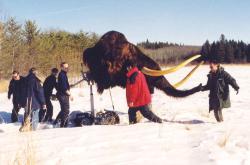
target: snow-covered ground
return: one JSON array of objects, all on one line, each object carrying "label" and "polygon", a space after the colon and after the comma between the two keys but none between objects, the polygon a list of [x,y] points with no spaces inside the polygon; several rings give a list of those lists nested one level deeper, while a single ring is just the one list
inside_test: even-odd
[{"label": "snow-covered ground", "polygon": [[[121,124],[113,126],[89,126],[78,128],[69,128],[45,129],[30,133],[20,133],[18,131],[20,124],[0,124],[0,164],[13,164],[13,162],[23,161],[22,158],[27,159],[28,155],[37,164],[47,165],[64,164],[72,164],[123,165],[140,165],[144,164],[165,165],[165,164],[176,165],[250,165],[250,103],[249,99],[250,87],[250,79],[248,71],[250,71],[250,66],[228,66],[224,67],[237,81],[241,88],[240,92],[237,96],[231,87],[231,95],[232,107],[223,111],[225,121],[217,124],[212,113],[208,114],[208,92],[201,92],[183,99],[179,99],[168,97],[160,91],[155,91],[153,98],[153,110],[161,117],[169,121],[162,124],[151,123],[144,119],[140,124],[132,125],[128,125],[127,109],[124,90],[120,88],[113,88],[112,93],[114,100],[116,110],[120,112]],[[71,111],[79,110],[84,111],[88,111],[90,106],[89,89],[87,85],[81,89],[73,89],[74,96],[74,100],[71,104]],[[197,85],[201,83],[205,84],[207,80],[208,66],[202,66],[182,88],[189,88]],[[102,95],[98,95],[95,91],[95,106],[97,110],[104,109],[111,109],[111,103],[108,91],[105,91]],[[6,92],[0,95],[0,113],[7,123],[9,120],[12,104],[6,97]],[[187,67],[175,73],[166,76],[171,83],[177,82],[187,74],[191,67]],[[58,102],[53,102],[55,109],[54,118],[59,110],[59,106]],[[19,113],[22,114],[23,110]]]}]

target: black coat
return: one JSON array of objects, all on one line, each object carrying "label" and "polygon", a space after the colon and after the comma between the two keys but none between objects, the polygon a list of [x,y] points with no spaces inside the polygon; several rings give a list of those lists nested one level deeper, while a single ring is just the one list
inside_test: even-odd
[{"label": "black coat", "polygon": [[53,75],[49,75],[51,76],[48,76],[45,80],[43,84],[44,92],[45,97],[48,98],[51,96],[52,96],[53,91],[54,87],[57,91],[57,81],[55,76]]},{"label": "black coat", "polygon": [[27,104],[28,99],[31,99],[31,109],[33,110],[37,109],[41,109],[44,104],[45,106],[45,100],[43,86],[42,88],[41,81],[32,73],[26,77],[26,93],[24,98],[25,98]]},{"label": "black coat", "polygon": [[231,106],[230,97],[229,85],[231,85],[235,90],[239,90],[239,87],[234,78],[228,73],[223,69],[225,68],[220,67],[218,71],[215,73],[210,72],[208,75],[208,79],[207,84],[203,87],[203,91],[208,90],[210,91],[209,98],[209,109],[212,110],[217,109],[228,108]]},{"label": "black coat", "polygon": [[22,92],[23,92],[22,90],[24,86],[24,77],[20,76],[20,80],[16,80],[12,79],[9,84],[8,94],[8,98],[10,98],[12,94],[12,97],[13,103],[17,104],[21,104],[22,100],[22,96],[23,96]]},{"label": "black coat", "polygon": [[58,86],[57,95],[67,95],[66,91],[69,90],[70,90],[70,86],[68,80],[67,73],[65,71],[61,71],[58,76]]}]

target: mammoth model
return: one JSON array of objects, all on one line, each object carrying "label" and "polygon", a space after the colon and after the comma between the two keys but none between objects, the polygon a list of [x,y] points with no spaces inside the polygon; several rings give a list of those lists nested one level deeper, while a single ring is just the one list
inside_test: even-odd
[{"label": "mammoth model", "polygon": [[184,79],[175,85],[171,85],[168,81],[163,75],[173,72],[179,69],[199,57],[199,55],[193,57],[185,61],[179,65],[175,67],[165,70],[161,70],[160,66],[153,60],[149,57],[144,54],[138,47],[127,41],[126,37],[122,33],[114,31],[110,31],[103,35],[97,43],[92,47],[85,50],[83,54],[83,60],[84,64],[88,67],[90,74],[93,80],[97,85],[97,89],[99,93],[102,93],[105,89],[109,89],[111,87],[119,86],[124,88],[126,85],[126,61],[130,61],[137,65],[139,69],[144,73],[151,93],[153,93],[155,87],[162,91],[166,94],[170,96],[177,97],[185,97],[189,95],[193,94],[199,90],[199,86],[196,87],[189,90],[179,90],[175,88],[180,85],[189,78],[194,71],[201,63],[196,66]]}]

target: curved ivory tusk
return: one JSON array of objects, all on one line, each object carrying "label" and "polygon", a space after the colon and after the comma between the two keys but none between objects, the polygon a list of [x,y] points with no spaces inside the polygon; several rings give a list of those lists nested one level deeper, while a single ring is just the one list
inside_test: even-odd
[{"label": "curved ivory tusk", "polygon": [[205,61],[201,61],[198,65],[191,70],[186,77],[185,77],[180,81],[172,86],[176,87],[174,88],[177,88],[187,81],[192,75],[195,71],[195,70],[199,68],[201,64],[202,65],[204,62]]},{"label": "curved ivory tusk", "polygon": [[200,55],[196,55],[186,60],[180,64],[172,68],[164,70],[153,70],[146,67],[143,67],[142,70],[143,73],[150,76],[161,76],[167,74],[172,73],[180,69],[196,59],[202,56]]}]

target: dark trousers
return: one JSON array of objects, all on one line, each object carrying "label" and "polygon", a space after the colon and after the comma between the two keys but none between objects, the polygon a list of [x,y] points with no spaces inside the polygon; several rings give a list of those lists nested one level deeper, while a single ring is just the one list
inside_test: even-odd
[{"label": "dark trousers", "polygon": [[45,117],[45,119],[43,120],[48,121],[52,121],[53,113],[53,107],[52,103],[50,99],[50,96],[46,96],[45,98],[47,110]]},{"label": "dark trousers", "polygon": [[151,111],[149,110],[149,106],[147,105],[139,107],[137,107],[129,108],[128,112],[129,116],[129,122],[130,124],[134,124],[137,123],[136,116],[136,112],[139,111],[140,111],[140,112],[143,116],[144,117],[151,121],[159,123],[162,123],[162,119],[157,116]]},{"label": "dark trousers", "polygon": [[58,95],[58,99],[60,104],[61,110],[56,118],[55,123],[60,122],[60,127],[67,127],[68,123],[69,109],[70,108],[69,105],[69,96],[65,95]]},{"label": "dark trousers", "polygon": [[217,108],[215,109],[214,110],[214,115],[218,123],[219,122],[223,122],[223,120],[222,109],[218,108]]},{"label": "dark trousers", "polygon": [[40,109],[39,114],[39,122],[45,122],[45,118],[46,110]]},{"label": "dark trousers", "polygon": [[17,102],[18,101],[13,100],[13,107],[11,117],[11,121],[13,122],[17,122],[18,120],[18,115],[20,108],[21,108]]}]

